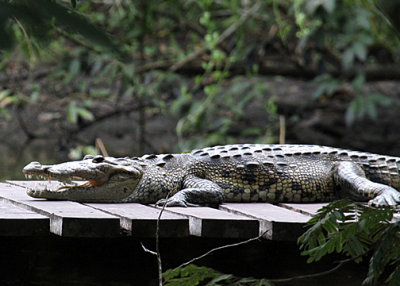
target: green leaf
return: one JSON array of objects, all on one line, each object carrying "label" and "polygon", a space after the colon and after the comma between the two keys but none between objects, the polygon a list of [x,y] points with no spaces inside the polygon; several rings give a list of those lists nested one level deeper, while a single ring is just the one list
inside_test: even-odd
[{"label": "green leaf", "polygon": [[389,276],[386,280],[385,282],[388,283],[389,286],[400,286],[400,265],[398,264],[394,270]]},{"label": "green leaf", "polygon": [[323,8],[330,14],[334,12],[336,4],[336,0],[323,0],[322,3]]},{"label": "green leaf", "polygon": [[354,61],[354,51],[352,47],[350,47],[345,50],[342,57],[342,65],[345,70],[348,70],[352,65]]},{"label": "green leaf", "polygon": [[181,268],[172,268],[174,269],[169,269],[162,274],[164,275],[162,275],[166,282],[167,281],[172,280],[172,279],[180,276],[180,274]]},{"label": "green leaf", "polygon": [[324,10],[330,14],[335,10],[336,2],[336,0],[309,0],[305,1],[306,5],[306,9],[309,14],[314,14],[316,10],[320,7],[323,7]]},{"label": "green leaf", "polygon": [[354,123],[356,119],[360,118],[363,114],[364,113],[362,105],[362,101],[361,101],[359,96],[356,97],[356,98],[352,100],[346,111],[345,118],[346,123],[349,127],[350,126]]},{"label": "green leaf", "polygon": [[67,109],[66,114],[67,120],[73,123],[77,123],[79,116],[86,120],[90,121],[94,120],[94,116],[90,111],[85,108],[78,106],[77,102],[75,101],[71,101],[68,106]]},{"label": "green leaf", "polygon": [[209,279],[213,279],[222,275],[220,273],[210,268],[204,267],[200,267],[193,264],[189,264],[188,266],[182,268],[170,269],[163,273],[163,277],[166,286],[175,286],[182,285],[180,286],[189,285],[198,285],[202,282]]},{"label": "green leaf", "polygon": [[94,116],[93,113],[86,109],[86,108],[79,107],[77,108],[76,109],[77,114],[83,118],[84,119],[88,121],[92,121],[94,120]]},{"label": "green leaf", "polygon": [[67,108],[67,112],[66,114],[67,120],[73,123],[77,123],[78,117],[78,115],[76,103],[75,101],[71,101]]},{"label": "green leaf", "polygon": [[226,284],[227,280],[228,280],[232,278],[234,276],[230,274],[223,274],[213,279],[208,283],[206,284],[209,285],[219,285],[216,283],[221,282],[225,282]]},{"label": "green leaf", "polygon": [[69,67],[69,73],[74,76],[78,74],[81,68],[81,62],[77,59],[73,59],[70,64]]},{"label": "green leaf", "polygon": [[[0,49],[10,49],[14,39],[7,24],[8,19],[15,19],[24,33],[25,40],[31,42],[27,37],[32,38],[44,43],[48,42],[54,26],[71,34],[79,34],[86,40],[88,40],[114,53],[121,59],[125,59],[129,58],[108,36],[105,32],[101,31],[97,27],[90,23],[88,19],[84,17],[76,11],[58,2],[49,0],[37,0],[33,1],[0,1]],[[74,5],[73,0],[70,4]]]},{"label": "green leaf", "polygon": [[365,61],[367,57],[367,48],[363,43],[359,42],[355,42],[352,48],[354,55],[361,61]]}]

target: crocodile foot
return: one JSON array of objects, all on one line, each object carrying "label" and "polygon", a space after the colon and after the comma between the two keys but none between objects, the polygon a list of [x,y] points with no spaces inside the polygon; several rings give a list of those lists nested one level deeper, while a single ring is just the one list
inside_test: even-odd
[{"label": "crocodile foot", "polygon": [[41,198],[42,191],[41,190],[27,189],[27,191],[26,191],[29,196],[36,198]]},{"label": "crocodile foot", "polygon": [[158,201],[157,201],[156,205],[159,206],[174,207],[195,207],[199,206],[199,205],[187,202],[186,200],[177,199],[173,197],[172,197],[168,199],[161,199]]},{"label": "crocodile foot", "polygon": [[367,203],[371,206],[378,206],[376,207],[385,206],[395,206],[399,204],[400,202],[400,193],[397,191],[391,188],[389,190],[389,188],[385,190],[380,194],[373,199]]}]

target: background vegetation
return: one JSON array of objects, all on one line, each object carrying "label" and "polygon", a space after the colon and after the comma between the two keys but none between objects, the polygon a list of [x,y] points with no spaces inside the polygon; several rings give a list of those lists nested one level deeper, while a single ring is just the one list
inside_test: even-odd
[{"label": "background vegetation", "polygon": [[[77,137],[98,123],[123,114],[131,126],[120,132],[134,134],[135,151],[141,153],[148,151],[182,151],[201,146],[239,142],[278,142],[284,126],[278,117],[286,112],[278,110],[277,98],[274,88],[264,76],[274,76],[273,80],[283,83],[287,77],[305,79],[316,83],[312,93],[295,99],[299,105],[303,101],[328,102],[340,91],[346,95],[344,119],[347,127],[366,117],[377,120],[379,108],[391,105],[394,99],[379,91],[366,91],[363,87],[367,80],[399,79],[400,71],[396,64],[399,60],[399,41],[395,31],[372,0],[276,1],[208,1],[40,1],[1,1],[0,45],[1,49],[0,67],[2,72],[0,92],[0,112],[3,120],[17,120],[19,127],[27,138],[58,138],[58,146],[74,151],[71,156],[93,150],[81,146],[94,145],[95,137],[103,137],[100,132],[88,140]],[[161,146],[154,142],[149,122],[154,118],[167,115],[173,117],[173,126],[166,126],[176,144]],[[256,109],[263,113],[262,122],[251,122],[251,118]]]}]

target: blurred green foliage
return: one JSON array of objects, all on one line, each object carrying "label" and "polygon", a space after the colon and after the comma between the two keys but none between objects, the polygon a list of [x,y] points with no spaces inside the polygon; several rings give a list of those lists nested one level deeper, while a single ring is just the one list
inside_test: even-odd
[{"label": "blurred green foliage", "polygon": [[[82,121],[96,121],[97,117],[93,109],[95,100],[105,100],[115,107],[131,104],[142,110],[142,115],[168,112],[177,118],[176,132],[179,138],[178,149],[184,150],[199,146],[229,143],[243,137],[255,142],[276,142],[279,122],[276,108],[268,88],[257,75],[265,73],[279,75],[281,66],[289,66],[300,74],[312,74],[319,85],[314,94],[315,99],[332,95],[345,84],[352,85],[352,100],[345,115],[348,125],[367,116],[376,119],[378,106],[387,106],[390,102],[384,94],[369,94],[364,92],[363,85],[367,78],[364,68],[399,63],[399,40],[391,26],[376,7],[373,0],[327,0],[207,1],[73,1],[69,2],[44,0],[32,1],[15,0],[9,1],[1,0],[0,5],[0,46],[3,50],[0,60],[0,68],[6,73],[19,51],[10,49],[16,42],[29,61],[32,69],[39,65],[37,58],[54,66],[49,76],[53,86],[46,89],[58,91],[58,97],[68,96],[64,117],[72,124],[78,124]],[[44,88],[36,85],[30,89],[30,99],[18,89],[1,91],[0,112],[7,115],[6,109],[11,105],[39,99]],[[250,126],[238,135],[236,126],[246,125],[246,113],[254,102],[262,105],[269,118],[264,127]],[[141,123],[140,133],[145,131],[145,119]]]}]

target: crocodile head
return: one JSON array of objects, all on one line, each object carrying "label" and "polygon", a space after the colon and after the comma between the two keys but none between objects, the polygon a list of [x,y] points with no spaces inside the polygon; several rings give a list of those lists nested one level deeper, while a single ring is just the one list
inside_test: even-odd
[{"label": "crocodile head", "polygon": [[[35,176],[51,180],[54,179],[64,184],[56,190],[50,190],[46,188],[41,189],[37,187],[28,190],[29,196],[58,200],[70,200],[84,202],[116,202],[121,201],[133,192],[141,179],[143,172],[141,167],[134,160],[127,158],[118,158],[87,155],[80,161],[74,161],[52,165],[43,165],[38,162],[32,162],[23,168],[23,173],[29,178]],[[85,181],[82,183],[72,183],[72,180],[76,180]]]}]

